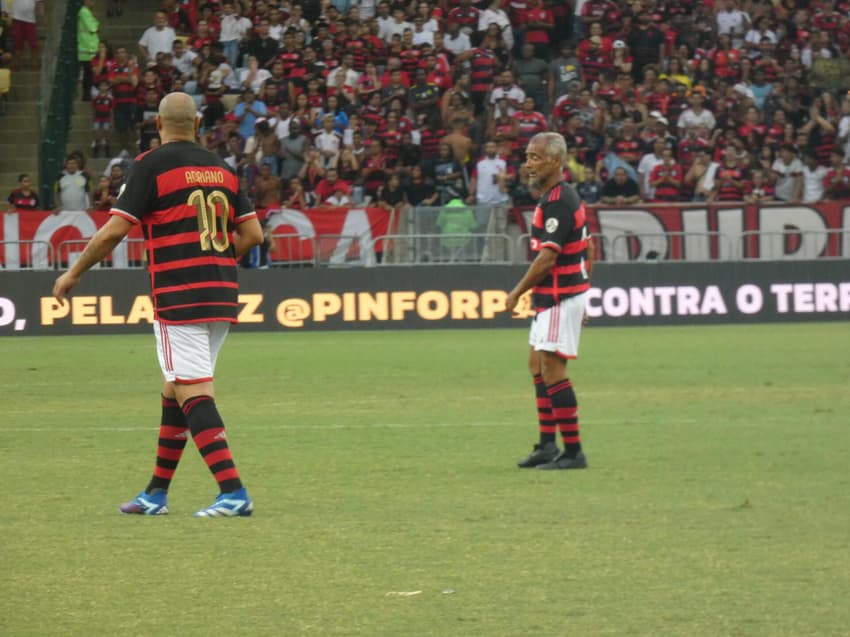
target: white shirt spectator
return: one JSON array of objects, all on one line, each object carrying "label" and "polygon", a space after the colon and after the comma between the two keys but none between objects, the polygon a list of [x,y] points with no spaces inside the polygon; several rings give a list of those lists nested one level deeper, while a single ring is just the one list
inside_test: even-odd
[{"label": "white shirt spectator", "polygon": [[334,131],[329,133],[323,130],[315,137],[314,144],[316,149],[320,151],[326,151],[335,153],[335,156],[322,156],[323,167],[326,168],[335,166],[341,145],[341,140],[339,134]]},{"label": "white shirt spectator", "polygon": [[740,48],[745,34],[750,26],[750,19],[748,14],[736,9],[728,11],[720,11],[717,15],[717,24],[718,34],[726,34],[730,35],[733,47]]},{"label": "white shirt spectator", "polygon": [[807,68],[811,68],[814,59],[818,57],[825,58],[832,58],[832,52],[827,48],[822,48],[814,51],[811,46],[807,45],[801,52],[801,64]]},{"label": "white shirt spectator", "polygon": [[823,199],[825,190],[824,179],[830,170],[823,166],[817,166],[814,170],[810,170],[808,166],[804,166],[802,171],[803,183],[803,188],[802,199],[803,203],[814,203]]},{"label": "white shirt spectator", "polygon": [[779,174],[774,185],[775,195],[776,198],[784,201],[791,201],[794,196],[794,186],[797,176],[801,175],[804,167],[801,161],[796,157],[792,159],[791,163],[785,164],[781,157],[777,157],[774,161],[771,167],[772,171]]},{"label": "white shirt spectator", "polygon": [[335,68],[327,75],[326,86],[330,88],[336,88],[339,73],[346,72],[344,85],[356,91],[358,85],[360,74],[352,69],[348,69],[347,72],[343,70],[342,65]]},{"label": "white shirt spectator", "polygon": [[389,45],[392,41],[393,35],[397,34],[402,37],[404,32],[407,29],[414,30],[414,25],[408,21],[396,22],[394,19],[387,22],[383,38]]},{"label": "white shirt spectator", "polygon": [[250,19],[233,14],[223,16],[220,22],[221,26],[221,30],[219,40],[221,42],[228,42],[242,39],[245,35],[253,26]]},{"label": "white shirt spectator", "polygon": [[376,10],[377,0],[353,0],[351,4],[352,6],[356,6],[358,9],[359,18],[362,20],[367,20],[375,16]]},{"label": "white shirt spectator", "polygon": [[423,24],[423,31],[418,31],[414,30],[413,37],[413,42],[415,46],[419,46],[423,44],[427,43],[433,46],[433,32],[424,28]]},{"label": "white shirt spectator", "polygon": [[[12,16],[13,20],[21,21],[35,24],[36,20],[35,9],[36,11],[37,0],[14,0],[12,4]],[[4,3],[4,10],[8,10],[8,3]]]},{"label": "white shirt spectator", "polygon": [[175,31],[169,25],[159,29],[153,25],[146,29],[138,43],[140,46],[144,46],[148,52],[148,59],[155,62],[157,53],[172,52],[172,46],[176,36]]},{"label": "white shirt spectator", "polygon": [[269,37],[281,43],[283,34],[286,28],[282,23],[277,25],[270,25],[269,30]]},{"label": "white shirt spectator", "polygon": [[175,67],[183,76],[194,77],[196,73],[196,69],[193,61],[198,58],[197,54],[190,50],[184,48],[183,54],[178,58],[175,54],[173,57],[173,63]]},{"label": "white shirt spectator", "polygon": [[[254,93],[254,94],[259,96],[260,88],[265,80],[272,77],[272,75],[267,69],[258,69],[255,76],[250,84],[250,87]],[[250,73],[250,69],[243,69],[239,75],[239,82],[240,86],[244,86],[245,81],[247,80]]]},{"label": "white shirt spectator", "polygon": [[273,118],[269,121],[271,127],[274,131],[278,139],[282,141],[289,138],[289,127],[292,120],[291,114],[287,119]]},{"label": "white shirt spectator", "polygon": [[710,132],[716,125],[716,120],[713,114],[705,108],[698,114],[691,108],[687,108],[679,117],[677,123],[677,127],[681,129],[686,129],[689,127],[695,127],[706,126]]},{"label": "white shirt spectator", "polygon": [[447,33],[444,38],[444,47],[450,51],[455,55],[457,55],[472,48],[470,39],[464,32],[458,32],[457,37],[453,38],[450,34]]},{"label": "white shirt spectator", "polygon": [[506,203],[509,199],[508,194],[500,191],[497,174],[507,172],[507,165],[505,161],[499,157],[491,158],[485,156],[476,163],[475,169],[476,185],[476,202],[481,205],[495,205]]},{"label": "white shirt spectator", "polygon": [[844,151],[844,161],[847,162],[850,158],[850,115],[844,115],[841,119],[839,123],[838,138],[837,143],[840,144]]},{"label": "white shirt spectator", "polygon": [[495,105],[499,99],[507,98],[509,103],[508,110],[508,114],[512,116],[516,113],[517,109],[513,104],[515,103],[522,104],[526,97],[525,93],[518,85],[514,84],[507,88],[500,86],[494,87],[491,92],[490,99],[490,104]]},{"label": "white shirt spectator", "polygon": [[643,196],[646,199],[653,199],[655,196],[655,188],[650,185],[650,177],[652,172],[655,167],[662,164],[664,160],[656,155],[652,152],[644,155],[639,162],[637,170],[638,174],[641,179],[640,183]]},{"label": "white shirt spectator", "polygon": [[491,23],[497,24],[502,32],[502,36],[509,50],[513,48],[514,41],[512,28],[510,20],[504,10],[495,11],[489,8],[479,13],[478,31],[484,33]]}]

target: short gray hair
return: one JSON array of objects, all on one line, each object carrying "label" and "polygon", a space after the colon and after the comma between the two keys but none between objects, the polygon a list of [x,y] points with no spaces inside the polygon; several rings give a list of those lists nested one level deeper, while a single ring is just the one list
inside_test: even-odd
[{"label": "short gray hair", "polygon": [[566,166],[567,156],[567,147],[566,142],[563,136],[556,132],[543,132],[534,135],[529,142],[529,144],[537,142],[544,144],[546,155],[550,157],[559,159],[562,166]]}]

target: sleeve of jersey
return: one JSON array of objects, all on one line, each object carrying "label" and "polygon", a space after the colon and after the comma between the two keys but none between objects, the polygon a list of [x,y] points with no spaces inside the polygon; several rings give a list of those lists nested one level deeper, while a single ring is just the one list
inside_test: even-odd
[{"label": "sleeve of jersey", "polygon": [[543,233],[540,239],[540,248],[549,248],[560,252],[566,243],[573,228],[575,210],[564,200],[547,203],[543,208]]},{"label": "sleeve of jersey", "polygon": [[146,162],[139,160],[134,165],[126,182],[120,189],[118,198],[110,211],[111,215],[119,216],[135,224],[140,224],[145,214],[149,213],[151,198],[155,193],[156,183],[148,178],[149,171]]},{"label": "sleeve of jersey", "polygon": [[237,200],[234,223],[238,225],[257,216],[253,205],[242,190],[240,190],[237,195]]}]

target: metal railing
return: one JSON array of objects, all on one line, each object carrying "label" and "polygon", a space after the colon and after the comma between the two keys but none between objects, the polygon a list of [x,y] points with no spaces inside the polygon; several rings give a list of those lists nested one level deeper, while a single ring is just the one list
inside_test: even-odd
[{"label": "metal railing", "polygon": [[603,252],[604,260],[610,262],[618,262],[642,260],[659,261],[675,261],[686,260],[690,262],[714,261],[733,258],[733,243],[729,236],[715,231],[699,232],[671,231],[663,233],[625,233],[613,236],[610,249]]},{"label": "metal railing", "polygon": [[[736,244],[736,260],[776,260],[835,259],[850,257],[850,229],[837,230],[815,231],[791,230],[780,232],[746,231],[742,232]],[[829,256],[829,252],[844,256]]]},{"label": "metal railing", "polygon": [[49,241],[31,240],[3,240],[0,245],[3,249],[4,260],[3,267],[8,270],[18,270],[23,269],[44,270],[55,269],[55,254],[53,245]]},{"label": "metal railing", "polygon": [[[398,265],[527,264],[537,255],[529,249],[529,233],[512,238],[507,234],[475,233],[398,233],[377,236],[336,234],[307,236],[294,232],[269,234],[268,266],[273,267],[345,267]],[[626,233],[613,236],[593,235],[598,261],[614,263],[641,263],[666,261],[710,262],[723,260],[746,261],[756,260],[847,259],[850,255],[850,230],[807,231],[789,230],[782,232],[744,231],[733,235],[714,232]],[[0,240],[1,268],[12,270],[28,269],[43,270],[67,268],[81,254],[89,239],[67,239],[56,244],[46,240]],[[139,269],[145,267],[144,239],[133,238],[123,240],[99,267],[118,269]]]}]

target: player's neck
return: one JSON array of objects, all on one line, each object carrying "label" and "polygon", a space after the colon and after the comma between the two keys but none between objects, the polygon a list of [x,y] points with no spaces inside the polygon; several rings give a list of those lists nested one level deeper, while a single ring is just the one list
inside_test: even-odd
[{"label": "player's neck", "polygon": [[194,134],[190,136],[190,135],[173,134],[166,136],[162,136],[161,142],[163,145],[168,143],[177,142],[190,142],[194,143],[196,140]]},{"label": "player's neck", "polygon": [[561,175],[556,175],[546,180],[548,181],[541,184],[542,192],[549,192],[552,188],[561,183]]}]

